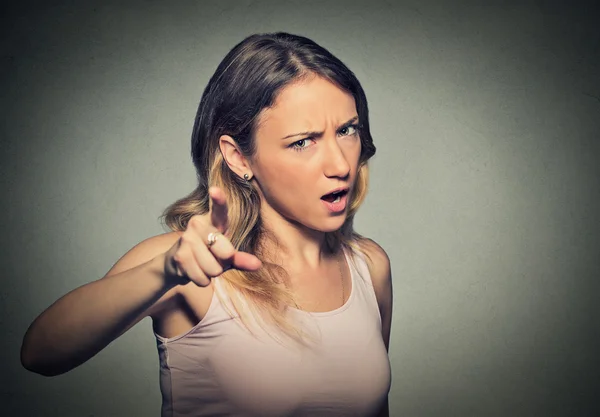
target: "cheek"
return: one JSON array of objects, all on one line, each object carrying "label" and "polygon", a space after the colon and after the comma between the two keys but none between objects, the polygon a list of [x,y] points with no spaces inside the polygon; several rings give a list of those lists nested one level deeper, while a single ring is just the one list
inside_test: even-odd
[{"label": "cheek", "polygon": [[345,154],[347,160],[351,167],[352,172],[356,172],[359,164],[362,147],[360,139],[355,139],[357,140],[351,142],[346,145]]},{"label": "cheek", "polygon": [[289,158],[280,158],[271,160],[262,170],[261,184],[266,197],[284,202],[291,199],[295,200],[301,198],[303,194],[309,191],[315,183],[316,179],[311,176],[315,171],[306,166],[305,162],[299,159]]},{"label": "cheek", "polygon": [[290,160],[280,161],[276,164],[270,165],[268,169],[263,172],[263,179],[261,185],[264,197],[266,203],[282,216],[289,219],[294,219],[299,222],[303,223],[303,219],[309,218],[317,207],[319,197],[315,187],[319,182],[319,170],[314,166],[307,166],[306,162],[298,159],[298,162]]}]

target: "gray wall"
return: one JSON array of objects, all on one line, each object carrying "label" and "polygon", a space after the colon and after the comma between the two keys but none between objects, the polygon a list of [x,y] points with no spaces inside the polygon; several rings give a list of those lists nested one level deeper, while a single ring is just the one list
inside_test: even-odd
[{"label": "gray wall", "polygon": [[119,257],[140,240],[164,231],[157,219],[163,208],[192,189],[196,181],[189,153],[189,138],[197,103],[213,70],[231,47],[250,33],[283,30],[311,37],[345,61],[361,80],[369,98],[373,133],[379,151],[372,161],[371,192],[356,221],[357,230],[379,242],[392,258],[395,304],[390,356],[394,374],[390,398],[392,416],[591,416],[598,390],[598,324],[599,232],[600,34],[597,11],[591,6],[536,2],[414,1],[329,2],[303,1],[178,2],[138,1],[55,2],[56,6],[27,4],[5,11],[2,24],[2,129],[0,183],[2,197],[1,303],[3,368],[1,374],[3,411],[16,416],[159,416],[160,401],[156,347],[148,318],[81,367],[60,377],[46,378],[25,372],[19,365],[19,344],[28,325],[43,309],[71,289],[101,277]]}]

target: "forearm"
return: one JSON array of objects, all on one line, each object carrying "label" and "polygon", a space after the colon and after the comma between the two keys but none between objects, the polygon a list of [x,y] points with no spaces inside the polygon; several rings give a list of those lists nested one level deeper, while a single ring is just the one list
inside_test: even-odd
[{"label": "forearm", "polygon": [[131,269],[82,286],[63,296],[39,316],[31,325],[24,338],[21,354],[22,363],[29,370],[45,375],[55,375],[66,372],[86,361],[100,351],[139,319],[141,315],[172,287],[164,278],[162,259],[158,257]]}]

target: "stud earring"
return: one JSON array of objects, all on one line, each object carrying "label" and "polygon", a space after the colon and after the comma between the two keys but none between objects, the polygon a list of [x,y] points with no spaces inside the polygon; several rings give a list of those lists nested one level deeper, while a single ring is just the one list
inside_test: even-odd
[{"label": "stud earring", "polygon": [[243,175],[244,179],[247,181],[251,180],[250,179],[250,177],[247,173]]}]

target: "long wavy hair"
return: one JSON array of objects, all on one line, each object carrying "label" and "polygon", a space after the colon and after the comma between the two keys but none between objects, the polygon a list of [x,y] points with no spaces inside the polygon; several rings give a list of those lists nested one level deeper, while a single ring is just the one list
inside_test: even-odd
[{"label": "long wavy hair", "polygon": [[190,218],[195,215],[208,213],[210,206],[208,187],[215,186],[222,188],[227,196],[229,227],[225,234],[236,249],[255,254],[263,263],[263,268],[257,271],[228,270],[219,277],[231,301],[231,305],[246,327],[251,331],[254,323],[263,327],[271,325],[297,341],[303,341],[306,333],[292,322],[286,312],[287,306],[293,305],[293,297],[285,284],[288,278],[285,270],[273,262],[273,247],[278,247],[275,238],[264,226],[260,216],[261,200],[254,184],[241,178],[229,168],[220,151],[219,139],[222,134],[233,138],[244,156],[250,159],[256,154],[255,130],[262,111],[272,106],[278,94],[285,86],[312,75],[316,75],[328,80],[354,97],[360,123],[358,130],[361,142],[361,151],[357,176],[348,209],[347,219],[339,230],[325,234],[326,248],[333,253],[341,248],[361,250],[359,243],[364,238],[353,230],[354,215],[366,196],[368,180],[368,160],[376,153],[369,127],[367,99],[360,83],[352,71],[342,62],[327,50],[306,37],[279,32],[251,35],[233,47],[218,66],[203,93],[194,123],[191,145],[191,153],[197,174],[198,186],[190,194],[170,205],[162,215],[164,223],[173,231],[184,231]]}]

